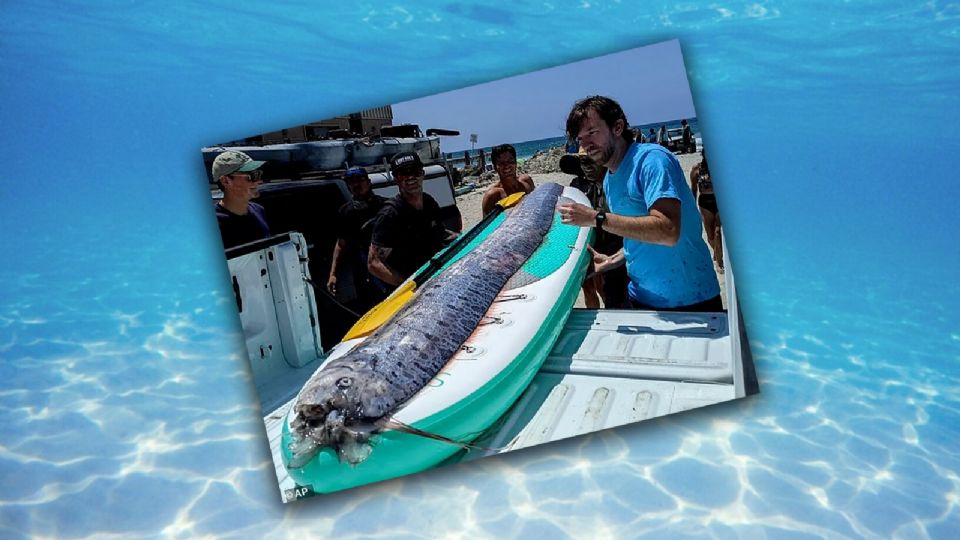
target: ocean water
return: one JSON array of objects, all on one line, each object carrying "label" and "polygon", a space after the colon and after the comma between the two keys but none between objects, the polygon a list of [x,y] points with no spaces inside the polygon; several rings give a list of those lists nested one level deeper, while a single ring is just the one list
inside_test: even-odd
[{"label": "ocean water", "polygon": [[[529,141],[510,143],[515,149],[517,153],[517,157],[519,161],[528,159],[538,152],[552,148],[566,145],[566,136],[558,136]],[[478,155],[482,150],[489,161],[493,146],[488,146],[480,148],[467,149],[451,152],[445,152],[448,159],[461,159],[466,151],[474,160]]]},{"label": "ocean water", "polygon": [[[3,155],[0,286],[0,538],[176,537],[603,538],[954,538],[960,528],[960,304],[956,156],[960,77],[960,5],[936,0],[924,3],[742,2],[668,4],[520,2],[503,9],[483,3],[395,2],[324,7],[302,1],[279,7],[217,3],[8,3],[0,20],[0,83]],[[741,401],[284,506],[280,498],[232,304],[198,150],[205,143],[416,97],[672,38],[680,38],[704,138],[708,143],[730,253],[762,393]]]},{"label": "ocean water", "polygon": [[[516,150],[518,160],[524,160],[528,159],[540,151],[546,150],[557,147],[566,147],[567,140],[565,136],[559,136],[527,141],[511,143]],[[647,135],[649,128],[658,129],[661,124],[667,125],[669,129],[680,126],[680,118],[651,124],[633,125],[633,129],[640,129]],[[473,159],[480,154],[480,148],[464,149],[452,152],[446,152],[448,158],[462,158],[466,150]],[[701,136],[698,122],[696,118],[690,118],[689,122],[695,138]],[[486,156],[490,156],[494,146],[482,147]]]}]

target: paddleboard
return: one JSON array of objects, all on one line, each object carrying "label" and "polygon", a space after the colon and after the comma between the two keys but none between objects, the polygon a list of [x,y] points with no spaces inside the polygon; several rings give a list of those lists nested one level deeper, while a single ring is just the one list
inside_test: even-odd
[{"label": "paddleboard", "polygon": [[[558,336],[577,297],[590,258],[587,246],[594,230],[561,223],[555,211],[553,224],[539,247],[502,290],[482,321],[463,346],[431,381],[393,414],[395,420],[419,430],[463,442],[475,440],[507,411],[526,388],[542,364]],[[302,466],[293,466],[291,423],[296,413],[292,407],[283,422],[281,452],[285,467],[298,486],[316,493],[327,493],[430,469],[463,450],[461,446],[389,428],[373,437],[373,452],[358,465],[342,464],[333,450],[324,449]],[[510,210],[506,210],[494,219],[480,223],[471,240],[445,256],[445,264],[438,270],[426,265],[409,280],[423,280],[422,272],[440,272],[473,249],[501,224]],[[341,343],[332,350],[325,363],[340,357],[364,339],[365,335]],[[562,196],[588,206],[590,202],[578,189],[565,187]]]}]

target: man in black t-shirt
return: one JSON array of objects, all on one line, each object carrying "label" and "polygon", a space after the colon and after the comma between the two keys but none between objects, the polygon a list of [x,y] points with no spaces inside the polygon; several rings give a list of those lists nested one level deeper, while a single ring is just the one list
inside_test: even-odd
[{"label": "man in black t-shirt", "polygon": [[378,214],[373,230],[368,260],[368,268],[370,273],[389,285],[396,286],[406,279],[435,254],[457,237],[457,233],[447,230],[442,224],[439,205],[431,196],[423,192],[424,168],[419,156],[412,152],[401,152],[390,159],[391,172],[399,189],[398,195],[387,201]]},{"label": "man in black t-shirt", "polygon": [[682,128],[681,139],[680,153],[696,152],[695,144],[693,138],[692,130],[686,119],[682,119],[681,124]]},{"label": "man in black t-shirt", "polygon": [[356,290],[360,309],[365,311],[384,298],[387,287],[368,272],[368,255],[373,227],[377,214],[384,205],[387,199],[374,193],[367,171],[361,167],[352,167],[344,174],[344,180],[353,198],[339,208],[338,239],[333,252],[332,263],[327,283],[328,290],[335,295],[337,291],[337,274],[344,261],[348,261],[347,266],[352,269],[353,280]]},{"label": "man in black t-shirt", "polygon": [[261,167],[265,162],[253,160],[245,153],[236,151],[226,151],[216,157],[211,167],[212,177],[223,192],[223,197],[215,206],[215,210],[224,248],[228,249],[235,246],[266,238],[271,235],[266,219],[263,207],[250,201],[259,195],[258,188],[262,182]]}]

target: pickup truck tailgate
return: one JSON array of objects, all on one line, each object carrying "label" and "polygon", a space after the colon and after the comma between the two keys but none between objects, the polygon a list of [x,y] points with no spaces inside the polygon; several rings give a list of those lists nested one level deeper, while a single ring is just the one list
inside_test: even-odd
[{"label": "pickup truck tailgate", "polygon": [[515,405],[494,428],[476,442],[480,446],[498,449],[469,453],[464,460],[535,445],[738,398],[739,356],[731,340],[727,313],[687,313],[574,309],[564,330],[535,379]]}]

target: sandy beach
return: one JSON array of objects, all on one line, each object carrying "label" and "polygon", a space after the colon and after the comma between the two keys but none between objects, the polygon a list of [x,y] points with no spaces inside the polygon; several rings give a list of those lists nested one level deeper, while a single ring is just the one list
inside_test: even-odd
[{"label": "sandy beach", "polygon": [[[482,219],[481,204],[483,195],[486,189],[491,184],[487,183],[470,192],[456,198],[457,205],[463,217],[464,230],[476,224]],[[555,182],[567,187],[574,176],[559,172],[554,173],[537,173],[531,174],[535,184],[539,186],[544,183]],[[700,160],[700,154],[685,154],[677,156],[684,172],[685,178],[689,181],[690,171]],[[724,306],[727,307],[727,298],[723,274],[718,274]],[[582,291],[574,307],[585,307]],[[476,178],[469,178],[465,181],[476,181]],[[704,242],[706,242],[706,235],[703,231]]]}]

